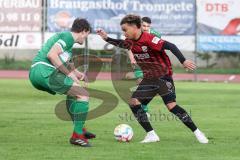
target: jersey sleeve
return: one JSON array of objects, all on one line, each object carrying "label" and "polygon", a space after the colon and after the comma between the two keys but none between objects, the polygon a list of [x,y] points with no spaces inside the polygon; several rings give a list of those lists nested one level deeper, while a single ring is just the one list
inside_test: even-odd
[{"label": "jersey sleeve", "polygon": [[69,33],[65,32],[66,33],[61,33],[58,40],[57,40],[56,44],[61,47],[62,51],[62,52],[59,56],[63,63],[69,62],[71,60],[72,56],[72,48],[74,41],[73,43],[73,39]]},{"label": "jersey sleeve", "polygon": [[62,51],[63,52],[67,50],[67,46],[66,42],[62,39],[59,39],[56,43],[57,45],[61,47]]},{"label": "jersey sleeve", "polygon": [[186,59],[185,58],[181,52],[177,47],[176,45],[167,41],[166,40],[163,46],[163,49],[165,49],[169,50],[177,57],[179,61],[183,64]]},{"label": "jersey sleeve", "polygon": [[126,39],[125,40],[119,39],[114,39],[109,37],[106,39],[106,43],[107,42],[113,45],[121,48],[128,49],[129,50],[130,49],[132,44],[130,40]]},{"label": "jersey sleeve", "polygon": [[158,37],[159,38],[161,38],[161,34],[155,30],[154,29],[150,29],[150,34],[152,34]]},{"label": "jersey sleeve", "polygon": [[152,50],[154,50],[159,52],[163,49],[163,45],[165,41],[156,36],[153,36],[149,37],[149,42],[148,40],[149,46]]},{"label": "jersey sleeve", "polygon": [[62,48],[62,52],[64,52],[70,50],[72,48],[73,44],[71,39],[72,39],[69,34],[65,33],[63,34],[61,34],[59,40],[55,43],[58,45]]}]

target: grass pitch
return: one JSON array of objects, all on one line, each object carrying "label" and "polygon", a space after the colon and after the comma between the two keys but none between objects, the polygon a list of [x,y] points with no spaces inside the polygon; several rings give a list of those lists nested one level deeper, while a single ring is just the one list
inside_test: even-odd
[{"label": "grass pitch", "polygon": [[[86,122],[88,129],[97,134],[97,139],[91,140],[92,148],[82,148],[70,145],[68,141],[72,131],[72,126],[71,122],[62,121],[56,117],[54,110],[57,103],[66,97],[62,96],[52,96],[46,93],[35,90],[27,80],[0,80],[1,91],[0,92],[0,160],[59,160],[59,159],[68,160],[76,159],[83,160],[157,160],[162,159],[186,160],[190,159],[199,160],[235,160],[239,159],[240,129],[240,119],[239,115],[240,111],[240,84],[206,83],[176,82],[178,104],[182,106],[191,114],[192,118],[203,132],[209,137],[210,143],[206,145],[198,143],[192,133],[181,123],[170,114],[164,106],[161,99],[157,96],[150,104],[150,113],[152,113],[152,123],[156,131],[159,135],[161,139],[159,143],[145,144],[138,143],[144,138],[145,134],[143,130],[134,119],[126,103],[120,100],[116,109],[109,113],[101,117]],[[134,133],[134,139],[129,143],[120,143],[115,141],[113,135],[113,131],[116,125],[122,123],[126,123],[133,127]],[[90,87],[109,92],[115,95],[117,95],[112,86],[111,81],[98,81],[90,85]],[[97,99],[91,98],[90,103],[90,108],[96,107],[101,101]]]}]

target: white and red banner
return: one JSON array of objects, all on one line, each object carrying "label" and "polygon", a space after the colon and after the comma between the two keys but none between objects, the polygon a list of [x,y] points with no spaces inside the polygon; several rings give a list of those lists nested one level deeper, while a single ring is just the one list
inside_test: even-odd
[{"label": "white and red banner", "polygon": [[230,52],[240,51],[240,0],[197,0],[197,47],[198,51],[232,51]]},{"label": "white and red banner", "polygon": [[33,32],[29,33],[25,32],[26,33],[0,33],[0,49],[38,49],[41,47],[42,37],[41,33],[37,33]]}]

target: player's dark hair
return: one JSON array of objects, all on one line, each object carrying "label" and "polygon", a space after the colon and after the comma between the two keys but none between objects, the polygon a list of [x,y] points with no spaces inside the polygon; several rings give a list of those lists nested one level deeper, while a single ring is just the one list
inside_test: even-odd
[{"label": "player's dark hair", "polygon": [[139,28],[141,28],[141,20],[140,16],[131,14],[126,15],[122,20],[121,19],[120,25],[126,24],[126,23],[131,25],[135,25]]},{"label": "player's dark hair", "polygon": [[81,33],[79,32],[86,31],[86,32],[89,31],[91,32],[91,27],[89,23],[86,19],[78,18],[76,18],[73,23],[71,29],[72,32]]},{"label": "player's dark hair", "polygon": [[150,24],[151,24],[151,19],[148,17],[142,17],[142,21],[147,23]]}]

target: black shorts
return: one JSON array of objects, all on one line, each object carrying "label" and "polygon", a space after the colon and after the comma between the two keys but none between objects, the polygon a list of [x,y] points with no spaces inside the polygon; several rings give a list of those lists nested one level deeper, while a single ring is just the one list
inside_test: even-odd
[{"label": "black shorts", "polygon": [[162,77],[160,78],[148,79],[144,78],[140,83],[136,90],[136,91],[133,92],[132,97],[138,99],[141,103],[142,104],[147,105],[157,94],[161,96],[165,104],[171,103],[172,102],[176,102],[176,96],[174,83],[172,77]]}]

